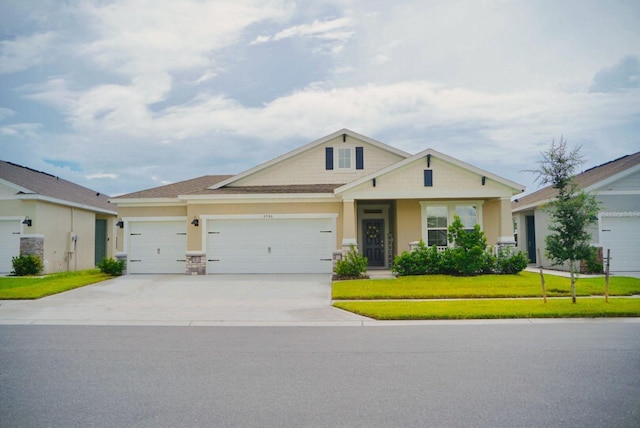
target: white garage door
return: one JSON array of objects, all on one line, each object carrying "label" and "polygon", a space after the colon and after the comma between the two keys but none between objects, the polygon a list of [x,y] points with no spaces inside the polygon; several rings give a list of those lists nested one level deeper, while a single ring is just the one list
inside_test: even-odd
[{"label": "white garage door", "polygon": [[21,227],[21,222],[18,220],[0,220],[0,273],[7,274],[13,271],[12,258],[19,255]]},{"label": "white garage door", "polygon": [[330,273],[332,269],[332,253],[335,247],[335,233],[333,229],[334,220],[327,218],[315,219],[303,218],[272,218],[274,219],[210,220],[208,224],[207,273]]},{"label": "white garage door", "polygon": [[186,274],[186,268],[187,228],[186,221],[151,221],[149,222],[130,222],[129,227],[129,258],[127,267],[128,273],[161,274]]},{"label": "white garage door", "polygon": [[602,217],[600,239],[603,249],[603,255],[606,257],[607,248],[611,250],[611,254],[610,271],[618,275],[640,277],[640,217]]}]

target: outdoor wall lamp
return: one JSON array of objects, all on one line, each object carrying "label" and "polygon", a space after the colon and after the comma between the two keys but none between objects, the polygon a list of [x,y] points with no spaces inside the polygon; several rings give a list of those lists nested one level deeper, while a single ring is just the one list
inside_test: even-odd
[{"label": "outdoor wall lamp", "polygon": [[196,217],[195,216],[191,223],[193,225],[196,227],[200,226],[199,225],[199,219]]},{"label": "outdoor wall lamp", "polygon": [[426,155],[427,163],[427,167],[430,167],[431,155],[432,154],[428,154]]},{"label": "outdoor wall lamp", "polygon": [[29,227],[33,226],[32,225],[32,220],[28,217],[30,216],[26,216],[23,222],[21,223],[28,226]]},{"label": "outdoor wall lamp", "polygon": [[482,176],[482,185],[484,186],[486,182],[486,176]]},{"label": "outdoor wall lamp", "polygon": [[117,221],[116,226],[122,229],[124,227],[124,223],[123,220],[119,219],[121,220]]}]

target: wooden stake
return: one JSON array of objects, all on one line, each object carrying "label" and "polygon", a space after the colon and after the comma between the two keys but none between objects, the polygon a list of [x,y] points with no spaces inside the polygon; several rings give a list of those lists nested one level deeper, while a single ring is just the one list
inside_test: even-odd
[{"label": "wooden stake", "polygon": [[610,262],[610,249],[607,249],[606,265],[605,272],[605,298],[605,302],[608,303],[609,285]]},{"label": "wooden stake", "polygon": [[541,285],[544,303],[547,303],[546,293],[545,288],[545,284],[543,272],[543,269],[541,261],[541,254],[540,249],[537,249],[538,261],[539,265],[539,269],[541,281]]}]

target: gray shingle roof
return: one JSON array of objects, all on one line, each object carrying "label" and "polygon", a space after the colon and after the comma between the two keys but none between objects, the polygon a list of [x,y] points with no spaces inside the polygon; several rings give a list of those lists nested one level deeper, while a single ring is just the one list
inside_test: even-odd
[{"label": "gray shingle roof", "polygon": [[280,194],[303,193],[333,193],[333,190],[345,184],[306,184],[304,185],[289,185],[267,186],[236,186],[224,187],[216,189],[204,189],[200,191],[191,193],[194,195],[206,195],[229,194]]},{"label": "gray shingle roof", "polygon": [[147,198],[175,198],[179,196],[201,191],[219,182],[232,177],[231,175],[207,175],[200,177],[166,185],[118,196],[118,199]]},{"label": "gray shingle roof", "polygon": [[55,199],[96,209],[116,212],[116,207],[108,203],[109,196],[63,179],[50,174],[12,163],[4,161],[0,161],[0,178],[28,190],[21,193],[24,194],[33,194]]},{"label": "gray shingle roof", "polygon": [[[640,152],[633,153],[592,168],[574,176],[574,180],[578,184],[580,188],[584,189],[637,165],[640,164]],[[526,196],[517,199],[517,202],[512,202],[512,209],[515,210],[521,207],[534,206],[540,203],[549,201],[557,195],[558,191],[550,185]]]}]

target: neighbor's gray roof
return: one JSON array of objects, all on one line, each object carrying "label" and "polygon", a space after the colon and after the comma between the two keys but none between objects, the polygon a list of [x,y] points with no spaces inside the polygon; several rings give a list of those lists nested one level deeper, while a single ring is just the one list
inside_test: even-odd
[{"label": "neighbor's gray roof", "polygon": [[[640,164],[640,151],[589,169],[581,173],[574,176],[574,181],[578,184],[580,188],[584,189],[606,179],[637,165]],[[518,198],[516,201],[512,202],[512,209],[515,210],[521,207],[534,206],[541,203],[549,201],[557,196],[558,190],[550,185],[526,196]]]},{"label": "neighbor's gray roof", "polygon": [[5,161],[0,161],[0,178],[20,187],[27,190],[18,192],[15,194],[37,195],[87,207],[115,213],[115,207],[108,202],[109,196],[63,179],[50,174]]},{"label": "neighbor's gray roof", "polygon": [[142,199],[147,198],[175,198],[179,196],[201,191],[219,182],[232,177],[231,175],[208,175],[175,183],[167,185],[126,194],[117,197],[117,199],[129,199],[138,198]]}]

